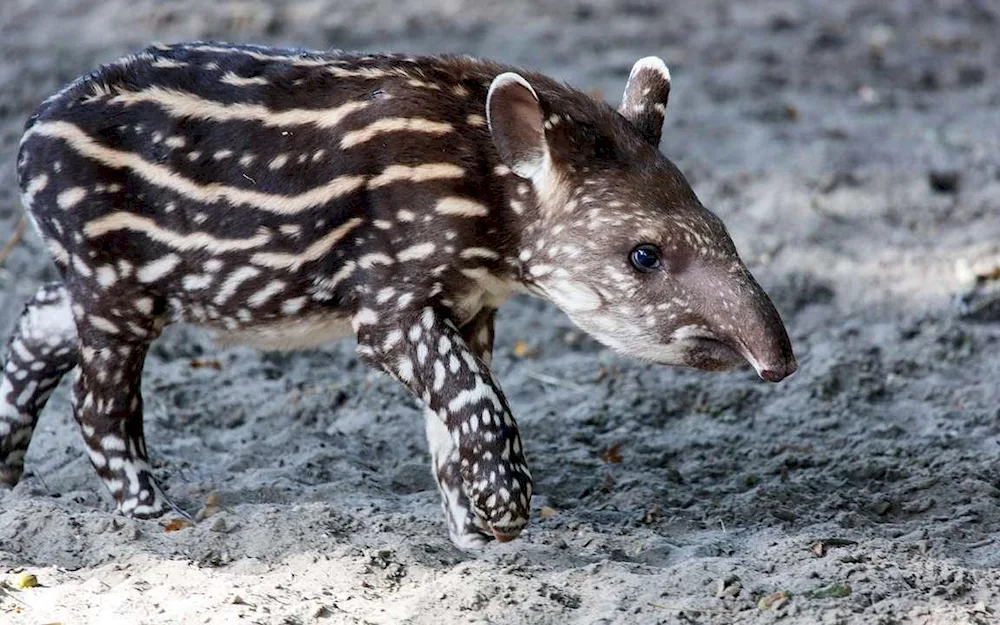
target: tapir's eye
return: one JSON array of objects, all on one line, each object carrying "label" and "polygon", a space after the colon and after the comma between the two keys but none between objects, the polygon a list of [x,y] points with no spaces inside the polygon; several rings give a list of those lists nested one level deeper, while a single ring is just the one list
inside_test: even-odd
[{"label": "tapir's eye", "polygon": [[634,268],[642,272],[651,272],[661,267],[660,254],[659,250],[656,246],[648,244],[643,244],[634,248],[630,255],[630,261]]}]

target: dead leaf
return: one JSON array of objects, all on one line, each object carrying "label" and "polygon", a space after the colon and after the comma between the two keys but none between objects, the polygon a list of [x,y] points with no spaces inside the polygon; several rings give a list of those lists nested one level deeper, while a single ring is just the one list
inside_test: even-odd
[{"label": "dead leaf", "polygon": [[812,551],[816,557],[824,557],[826,554],[826,544],[822,541],[816,541],[811,548]]},{"label": "dead leaf", "polygon": [[195,515],[195,520],[200,521],[213,515],[218,511],[217,498],[215,493],[210,493],[206,498],[204,505]]},{"label": "dead leaf", "polygon": [[163,525],[165,532],[169,532],[178,531],[189,527],[193,527],[193,523],[184,518],[177,518],[171,519]]},{"label": "dead leaf", "polygon": [[646,511],[642,518],[642,523],[649,525],[657,522],[660,516],[661,511],[658,505],[653,505],[650,509]]},{"label": "dead leaf", "polygon": [[519,358],[527,358],[529,359],[537,357],[540,352],[540,348],[529,346],[527,342],[523,340],[518,340],[515,344],[513,350],[513,355]]},{"label": "dead leaf", "polygon": [[778,591],[776,592],[761,598],[758,602],[758,608],[762,610],[772,609],[770,608],[778,609],[786,603],[790,599],[790,594],[786,591]]},{"label": "dead leaf", "polygon": [[539,513],[541,518],[544,519],[550,518],[558,514],[557,510],[553,508],[546,506],[542,506]]},{"label": "dead leaf", "polygon": [[4,263],[7,258],[22,239],[28,225],[28,219],[26,215],[23,215],[15,226],[12,234],[10,238],[0,251],[0,266]]},{"label": "dead leaf", "polygon": [[607,464],[618,464],[623,461],[623,457],[620,452],[622,445],[621,443],[615,443],[600,454],[600,459]]},{"label": "dead leaf", "polygon": [[220,361],[216,359],[211,359],[195,358],[190,361],[190,366],[195,369],[204,368],[211,368],[217,370],[222,370],[222,365]]}]

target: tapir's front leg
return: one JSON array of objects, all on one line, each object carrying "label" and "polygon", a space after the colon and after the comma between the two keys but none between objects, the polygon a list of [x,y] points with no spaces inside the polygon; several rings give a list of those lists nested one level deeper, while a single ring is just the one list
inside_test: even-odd
[{"label": "tapir's front leg", "polygon": [[[484,360],[475,354],[465,336],[446,315],[432,307],[386,318],[372,309],[361,309],[352,320],[358,337],[358,353],[364,360],[388,372],[424,401],[428,411],[434,414],[449,434],[457,451],[457,467],[467,500],[478,520],[475,524],[502,541],[514,539],[527,523],[532,485],[517,428],[505,399]],[[466,526],[464,519],[453,519],[463,524],[452,528],[452,537],[459,546],[470,547],[483,543],[483,537],[468,534],[478,530]],[[444,497],[455,496],[445,504],[450,515],[463,513],[462,491],[443,491]],[[455,456],[450,451],[438,466],[447,470],[454,466]],[[482,342],[478,333],[469,340]],[[429,426],[429,435],[437,433]]]},{"label": "tapir's front leg", "polygon": [[[462,548],[472,549],[484,546],[494,537],[483,521],[473,510],[468,498],[461,474],[461,459],[456,442],[444,423],[435,412],[428,408],[425,412],[426,433],[432,458],[432,471],[439,489],[452,543]],[[484,309],[460,328],[462,335],[473,354],[489,367],[491,363],[494,332],[495,309]]]}]

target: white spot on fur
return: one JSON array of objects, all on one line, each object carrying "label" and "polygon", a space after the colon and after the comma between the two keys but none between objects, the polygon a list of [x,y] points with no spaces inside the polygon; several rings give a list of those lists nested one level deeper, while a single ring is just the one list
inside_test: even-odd
[{"label": "white spot on fur", "polygon": [[383,351],[387,352],[394,348],[398,344],[402,341],[403,335],[402,330],[398,329],[394,329],[387,334],[382,346]]},{"label": "white spot on fur", "polygon": [[376,311],[368,308],[362,308],[357,312],[351,322],[357,326],[366,325],[372,325],[378,322],[378,315]]},{"label": "white spot on fur", "polygon": [[428,257],[435,251],[436,247],[432,242],[424,242],[404,249],[397,253],[397,257],[399,261],[404,262],[423,259]]},{"label": "white spot on fur", "polygon": [[270,161],[268,165],[268,169],[275,170],[279,169],[287,163],[288,159],[288,154],[279,154]]},{"label": "white spot on fur", "polygon": [[126,445],[124,439],[116,435],[106,435],[99,442],[101,448],[105,451],[113,451],[126,452]]},{"label": "white spot on fur", "polygon": [[261,306],[286,287],[286,282],[279,280],[273,280],[263,288],[252,295],[247,301],[248,306],[252,308],[256,308]]},{"label": "white spot on fur", "polygon": [[404,131],[438,135],[449,133],[453,131],[453,126],[447,123],[418,118],[389,117],[379,119],[360,129],[345,133],[340,145],[341,149],[347,149],[368,141],[384,133]]},{"label": "white spot on fur", "polygon": [[234,86],[259,85],[263,85],[268,84],[269,81],[265,78],[260,76],[246,77],[240,76],[231,71],[225,73],[220,80],[222,83]]},{"label": "white spot on fur", "polygon": [[303,296],[285,300],[281,305],[281,311],[285,314],[292,315],[300,311],[306,303],[307,298]]},{"label": "white spot on fur", "polygon": [[84,259],[76,255],[72,255],[71,261],[74,269],[84,277],[90,277],[93,273],[91,268]]},{"label": "white spot on fur", "polygon": [[460,257],[464,259],[480,258],[491,259],[498,259],[499,255],[497,252],[483,247],[470,247],[472,248],[467,248],[460,253]]},{"label": "white spot on fur", "polygon": [[182,286],[187,291],[191,291],[202,290],[211,284],[214,279],[212,275],[206,274],[194,274],[183,277]]},{"label": "white spot on fur", "polygon": [[397,182],[421,182],[444,179],[454,179],[463,177],[465,172],[461,167],[450,163],[426,163],[414,166],[402,165],[392,165],[388,167],[380,174],[372,178],[368,184],[369,188],[377,188]]},{"label": "white spot on fur", "polygon": [[364,269],[368,269],[377,264],[390,265],[396,262],[389,256],[382,253],[373,253],[360,257],[357,264]]},{"label": "white spot on fur", "polygon": [[66,210],[70,209],[81,201],[87,196],[87,192],[85,188],[78,186],[64,190],[58,194],[56,200],[57,204],[61,209]]},{"label": "white spot on fur", "polygon": [[396,290],[392,287],[385,287],[380,289],[376,296],[376,303],[383,304],[387,302],[394,297]]},{"label": "white spot on fur", "polygon": [[213,301],[217,305],[221,305],[227,301],[235,292],[240,284],[259,275],[260,271],[254,268],[245,266],[237,269],[229,274],[221,286],[219,291]]},{"label": "white spot on fur", "polygon": [[112,265],[104,265],[96,269],[97,282],[106,289],[116,283],[118,279],[117,273]]},{"label": "white spot on fur", "polygon": [[397,374],[402,381],[407,383],[413,380],[413,362],[408,358],[403,357],[398,360],[397,367]]},{"label": "white spot on fur", "polygon": [[438,214],[469,218],[482,217],[489,215],[489,209],[484,205],[478,202],[465,198],[452,196],[443,198],[438,201],[435,206],[435,210]]},{"label": "white spot on fur", "polygon": [[137,271],[137,277],[141,283],[150,283],[155,282],[167,275],[177,267],[180,262],[180,257],[175,254],[170,253],[160,258],[145,265]]}]

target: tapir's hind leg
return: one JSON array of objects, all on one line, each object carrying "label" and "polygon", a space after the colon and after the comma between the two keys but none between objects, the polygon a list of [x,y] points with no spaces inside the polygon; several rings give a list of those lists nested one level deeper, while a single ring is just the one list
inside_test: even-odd
[{"label": "tapir's hind leg", "polygon": [[42,286],[26,307],[19,320],[8,346],[7,361],[0,379],[0,486],[14,486],[22,475],[25,455],[40,412],[63,376],[76,366],[78,358],[76,325],[72,315],[69,295],[63,283],[53,282]]},{"label": "tapir's hind leg", "polygon": [[90,297],[87,312],[77,319],[80,346],[79,375],[74,386],[73,403],[74,415],[81,428],[91,461],[110,492],[121,514],[141,518],[156,517],[171,509],[185,515],[164,496],[152,475],[143,430],[143,403],[140,390],[143,365],[150,343],[159,335],[162,325],[154,310],[164,308],[149,297],[101,297]]}]

